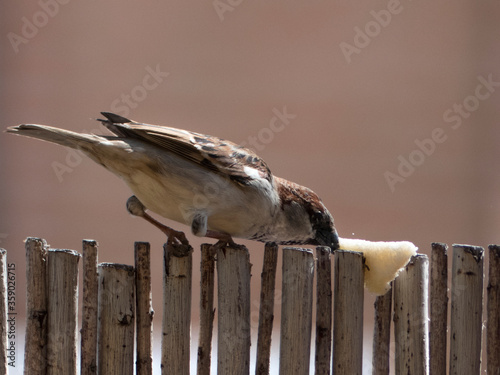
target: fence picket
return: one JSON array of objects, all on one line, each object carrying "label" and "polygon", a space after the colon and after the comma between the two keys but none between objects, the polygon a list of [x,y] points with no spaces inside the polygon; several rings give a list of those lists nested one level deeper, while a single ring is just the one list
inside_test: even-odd
[{"label": "fence picket", "polygon": [[330,375],[331,371],[331,360],[332,356],[331,351],[332,346],[333,310],[332,274],[331,259],[331,251],[329,247],[317,247],[316,252],[317,261],[316,262],[316,332],[315,353],[315,375]]},{"label": "fence picket", "polygon": [[401,374],[428,374],[429,368],[428,315],[428,259],[426,255],[415,255],[401,272],[394,282],[394,303],[395,343],[396,347],[395,352],[395,365],[396,375]]},{"label": "fence picket", "polygon": [[251,340],[250,333],[250,288],[251,266],[247,247],[230,245],[224,247],[216,245],[217,249],[218,302],[218,361],[217,371],[218,375],[248,375],[250,367],[250,346]]},{"label": "fence picket", "polygon": [[134,347],[135,299],[134,285],[135,281],[135,274],[133,266],[111,263],[102,263],[98,266],[99,278],[99,305],[98,312],[99,316],[98,335],[98,375],[133,375]]},{"label": "fence picket", "polygon": [[447,340],[448,297],[448,266],[447,245],[440,243],[432,243],[430,267],[429,294],[430,315],[429,332],[429,371],[430,375],[437,375],[446,374]]},{"label": "fence picket", "polygon": [[28,237],[25,242],[26,254],[26,288],[27,292],[26,297],[27,304],[26,319],[25,348],[24,367],[24,375],[45,375],[47,368],[47,314],[48,304],[47,281],[47,272],[46,265],[48,245],[44,239]]},{"label": "fence picket", "polygon": [[215,257],[215,247],[210,244],[201,244],[201,251],[200,280],[200,315],[199,338],[198,350],[197,375],[210,375],[211,363],[211,352],[213,331],[214,309],[214,279]]},{"label": "fence picket", "polygon": [[450,375],[464,375],[480,374],[482,331],[482,311],[483,289],[483,260],[484,248],[466,245],[453,245],[452,283],[451,294],[450,353]]},{"label": "fence picket", "polygon": [[271,340],[274,317],[275,285],[278,255],[278,246],[274,243],[266,243],[264,254],[263,268],[261,276],[261,289],[259,315],[258,337],[257,346],[256,369],[256,375],[266,375],[270,374],[270,362]]},{"label": "fence picket", "polygon": [[152,306],[151,272],[150,265],[150,244],[146,242],[135,242],[134,246],[136,295],[136,375],[152,375],[153,371],[152,366],[152,345],[153,323],[153,316],[154,312]]},{"label": "fence picket", "polygon": [[314,258],[311,250],[288,247],[283,249],[282,280],[282,294],[280,344],[280,362],[279,375],[305,375],[309,374],[312,319],[313,286],[314,266]]},{"label": "fence picket", "polygon": [[333,375],[362,375],[363,344],[363,315],[364,293],[364,272],[363,257],[361,253],[341,250],[335,250],[334,312]]},{"label": "fence picket", "polygon": [[489,280],[487,290],[487,323],[487,373],[491,375],[500,375],[500,289],[500,245],[489,245]]},{"label": "fence picket", "polygon": [[81,360],[80,358],[81,375],[95,375],[97,372],[97,337],[98,315],[98,268],[97,242],[93,240],[83,240],[83,291],[82,314],[81,345]]},{"label": "fence picket", "polygon": [[372,358],[372,375],[389,375],[390,371],[390,340],[392,308],[392,297],[393,291],[392,287],[386,293],[385,295],[377,296],[374,306],[375,314],[374,323],[373,353]]},{"label": "fence picket", "polygon": [[191,313],[192,267],[192,249],[190,245],[172,244],[168,243],[164,245],[163,302],[162,337],[162,358],[161,362],[162,374],[175,375],[189,375],[190,361],[190,335]]},{"label": "fence picket", "polygon": [[47,375],[60,375],[58,374],[76,375],[77,369],[76,357],[77,355],[77,345],[76,337],[78,309],[77,310],[78,294],[78,266],[80,254],[72,250],[56,250],[49,250],[48,255],[47,270],[48,292],[48,319],[47,328],[48,332],[47,351]]}]

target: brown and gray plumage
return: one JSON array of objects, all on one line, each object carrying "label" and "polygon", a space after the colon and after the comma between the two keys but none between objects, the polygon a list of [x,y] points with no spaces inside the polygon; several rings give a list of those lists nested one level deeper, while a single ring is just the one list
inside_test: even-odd
[{"label": "brown and gray plumage", "polygon": [[44,125],[25,124],[8,128],[7,132],[40,139],[80,150],[93,160],[123,179],[135,195],[127,203],[128,210],[133,214],[142,216],[163,230],[170,239],[186,243],[184,234],[163,225],[144,212],[146,208],[164,217],[190,226],[193,235],[231,241],[233,237],[281,244],[324,245],[334,250],[339,247],[337,234],[332,216],[319,198],[312,190],[273,175],[265,162],[251,150],[219,138],[170,127],[142,124],[111,113],[102,112],[106,119],[100,120],[114,135],[83,134]]},{"label": "brown and gray plumage", "polygon": [[373,242],[338,237],[331,215],[319,198],[312,190],[273,175],[265,162],[252,151],[220,138],[174,128],[139,123],[114,114],[102,112],[106,119],[101,121],[114,135],[83,134],[44,125],[21,125],[8,128],[7,132],[36,138],[80,150],[92,159],[123,179],[135,194],[127,202],[128,211],[144,218],[162,230],[171,242],[187,243],[184,233],[163,225],[145,212],[146,208],[166,218],[188,225],[196,236],[215,238],[225,242],[233,242],[232,238],[241,238],[281,244],[320,245],[329,246],[332,250],[343,249],[363,252],[365,264],[365,283],[368,289],[376,294],[384,294],[399,271],[418,250],[412,242]]}]

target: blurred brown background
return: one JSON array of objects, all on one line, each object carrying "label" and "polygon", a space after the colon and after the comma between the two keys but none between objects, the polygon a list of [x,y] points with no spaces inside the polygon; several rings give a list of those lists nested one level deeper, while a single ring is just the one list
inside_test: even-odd
[{"label": "blurred brown background", "polygon": [[[1,2],[1,127],[23,123],[40,123],[80,131],[103,131],[93,119],[99,117],[99,111],[113,111],[139,121],[174,126],[249,144],[254,136],[253,148],[268,162],[275,174],[315,189],[333,213],[340,236],[379,240],[411,240],[425,253],[433,241],[482,245],[500,242],[499,156],[500,48],[500,2],[467,0],[448,2],[375,1],[362,3],[311,1],[167,1],[163,2],[42,0],[38,2]],[[144,240],[152,242],[155,310],[160,312],[163,234],[142,220],[129,216],[124,205],[131,192],[119,179],[92,162],[57,146],[1,133],[0,138],[0,246],[8,249],[9,261],[17,264],[17,311],[24,314],[24,239],[28,236],[45,237],[54,248],[80,249],[82,238],[96,239],[100,245],[100,260],[133,264],[133,241]],[[251,251],[255,288],[252,309],[258,311],[258,286],[264,246],[244,241]],[[275,113],[285,111],[296,116],[281,131],[273,132],[269,124]],[[195,272],[193,309],[197,310],[199,272]],[[195,271],[198,265],[200,239],[190,237],[195,250]],[[374,299],[367,295],[367,307]]]}]

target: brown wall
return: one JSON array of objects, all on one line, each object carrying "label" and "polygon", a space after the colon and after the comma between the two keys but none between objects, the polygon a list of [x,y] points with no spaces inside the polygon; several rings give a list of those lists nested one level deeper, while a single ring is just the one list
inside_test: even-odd
[{"label": "brown wall", "polygon": [[[343,2],[304,2],[198,1],[194,2],[68,1],[47,0],[39,2],[2,2],[0,9],[1,127],[22,123],[43,123],[79,131],[97,129],[99,111],[114,111],[137,120],[180,127],[241,142],[257,137],[257,150],[276,174],[308,186],[320,194],[334,216],[341,236],[376,240],[411,240],[426,253],[432,241],[481,245],[500,242],[499,156],[500,84],[476,89],[483,79],[500,82],[499,3],[495,1],[416,2],[376,1],[363,4]],[[159,261],[164,236],[149,225],[127,214],[124,205],[130,193],[121,181],[87,159],[70,156],[64,148],[1,133],[0,138],[0,246],[8,249],[10,261],[18,263],[19,294],[24,276],[23,239],[28,236],[45,237],[53,247],[80,249],[82,238],[94,238],[101,244],[100,260],[133,263],[133,240],[149,240]],[[274,109],[283,109],[297,116],[280,132],[268,132]],[[254,282],[259,280],[263,246],[248,242],[252,255]],[[156,310],[161,296],[161,261],[154,263]],[[399,179],[391,189],[385,177],[388,171]],[[68,171],[58,178],[53,165],[66,166]],[[214,5],[224,3],[230,9],[218,15]],[[419,165],[399,167],[403,159]],[[25,304],[19,296],[18,308],[21,313]],[[157,69],[156,81],[146,77]],[[426,153],[419,151],[417,143],[424,144]]]}]

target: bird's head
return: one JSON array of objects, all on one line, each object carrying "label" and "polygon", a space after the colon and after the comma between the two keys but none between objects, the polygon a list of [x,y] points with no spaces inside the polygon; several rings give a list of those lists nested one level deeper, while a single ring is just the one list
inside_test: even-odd
[{"label": "bird's head", "polygon": [[288,222],[293,230],[303,236],[299,241],[288,241],[288,243],[299,243],[309,245],[329,246],[333,251],[339,248],[339,241],[333,218],[330,213],[317,194],[307,188],[291,182],[278,178],[278,189],[282,207]]},{"label": "bird's head", "polygon": [[333,218],[321,201],[320,202],[322,207],[314,207],[316,208],[310,215],[310,221],[314,232],[314,236],[311,240],[310,244],[315,245],[326,246],[330,247],[331,251],[337,250],[339,247],[339,241],[337,232],[334,226]]}]

